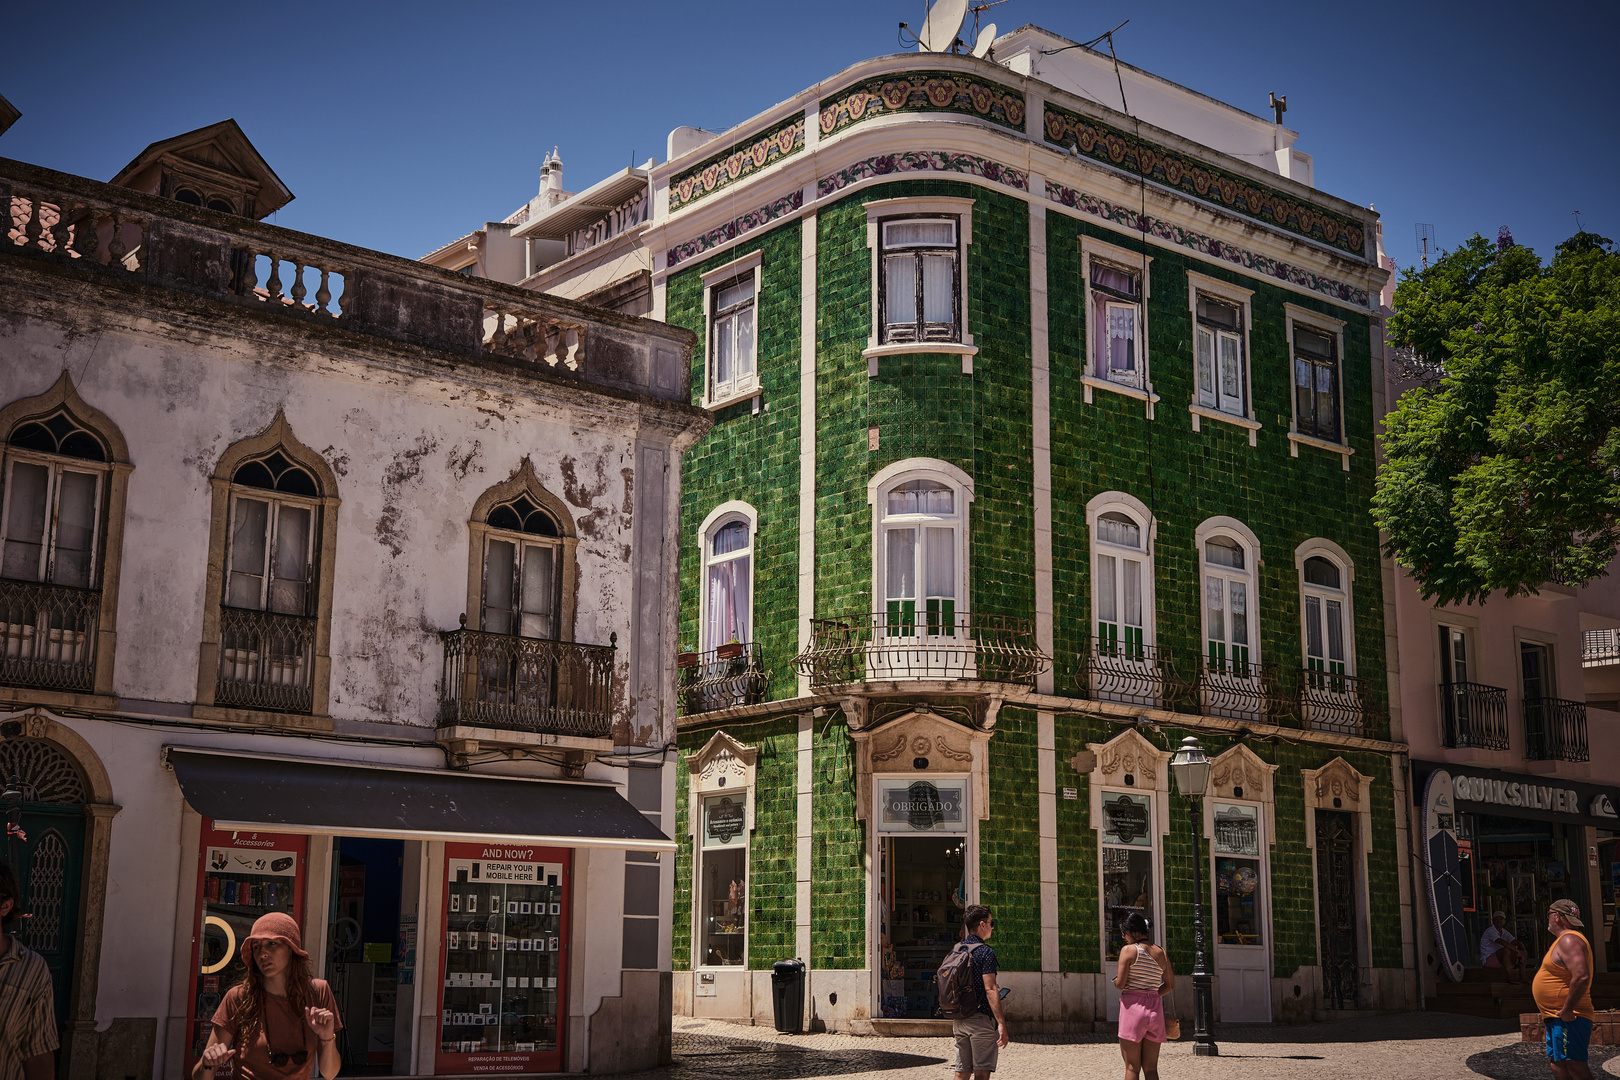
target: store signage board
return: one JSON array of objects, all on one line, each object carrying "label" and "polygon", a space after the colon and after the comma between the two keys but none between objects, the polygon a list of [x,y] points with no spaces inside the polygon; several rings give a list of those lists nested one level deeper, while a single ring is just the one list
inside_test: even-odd
[{"label": "store signage board", "polygon": [[728,795],[706,797],[703,801],[704,819],[703,848],[717,848],[739,846],[745,842],[747,804],[745,795]]},{"label": "store signage board", "polygon": [[1616,804],[1620,792],[1600,785],[1435,762],[1412,761],[1415,782],[1413,786],[1414,802],[1424,787],[1423,779],[1430,771],[1443,770],[1451,776],[1458,812],[1476,813],[1615,828]]},{"label": "store signage board", "polygon": [[1437,946],[1442,954],[1442,966],[1452,982],[1463,982],[1465,965],[1469,955],[1469,941],[1463,918],[1464,898],[1456,826],[1456,785],[1448,770],[1438,769],[1429,774],[1424,793],[1423,833],[1427,860],[1427,884]]},{"label": "store signage board", "polygon": [[967,831],[968,817],[966,810],[966,781],[939,783],[928,781],[879,781],[879,831],[886,833],[930,832],[935,833],[962,833]]},{"label": "store signage board", "polygon": [[1112,845],[1143,847],[1151,847],[1151,802],[1148,796],[1109,792],[1102,795],[1103,827],[1102,843]]}]

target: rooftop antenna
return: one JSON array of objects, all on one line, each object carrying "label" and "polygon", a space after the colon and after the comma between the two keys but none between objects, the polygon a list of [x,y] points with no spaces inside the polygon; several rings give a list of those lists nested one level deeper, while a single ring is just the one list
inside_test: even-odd
[{"label": "rooftop antenna", "polygon": [[990,23],[980,30],[980,14],[1010,0],[981,0],[971,5],[970,10],[974,22],[972,55],[983,59],[988,53],[996,35],[996,24]]},{"label": "rooftop antenna", "polygon": [[1427,269],[1431,255],[1437,253],[1435,227],[1431,224],[1418,223],[1415,227],[1417,244],[1423,269]]},{"label": "rooftop antenna", "polygon": [[1282,126],[1283,122],[1282,116],[1287,110],[1287,95],[1278,96],[1274,91],[1270,93],[1270,105],[1274,112],[1276,125]]}]

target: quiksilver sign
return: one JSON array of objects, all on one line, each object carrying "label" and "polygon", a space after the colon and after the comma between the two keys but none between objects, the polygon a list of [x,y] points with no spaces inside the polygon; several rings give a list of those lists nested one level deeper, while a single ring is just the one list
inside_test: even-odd
[{"label": "quiksilver sign", "polygon": [[1579,794],[1574,790],[1552,786],[1458,775],[1453,777],[1456,798],[1460,801],[1476,802],[1515,808],[1542,810],[1559,813],[1581,814],[1583,810]]}]

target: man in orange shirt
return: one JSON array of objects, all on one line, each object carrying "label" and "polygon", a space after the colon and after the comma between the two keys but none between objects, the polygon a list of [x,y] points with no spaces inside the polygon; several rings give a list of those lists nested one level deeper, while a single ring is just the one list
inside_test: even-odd
[{"label": "man in orange shirt", "polygon": [[1592,972],[1592,955],[1589,943],[1579,931],[1583,926],[1578,906],[1570,899],[1560,899],[1549,905],[1548,928],[1556,939],[1545,955],[1532,984],[1532,992],[1545,1027],[1545,1050],[1556,1080],[1591,1080],[1592,1074],[1588,1065],[1588,1045],[1595,1017],[1590,991]]}]

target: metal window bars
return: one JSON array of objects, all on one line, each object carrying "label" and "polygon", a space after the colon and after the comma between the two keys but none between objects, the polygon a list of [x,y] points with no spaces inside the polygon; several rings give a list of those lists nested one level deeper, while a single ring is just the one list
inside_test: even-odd
[{"label": "metal window bars", "polygon": [[1606,629],[1582,631],[1582,663],[1587,666],[1604,666],[1620,664],[1620,630]]},{"label": "metal window bars", "polygon": [[1108,638],[1091,638],[1084,641],[1077,655],[1076,690],[1081,696],[1100,701],[1109,701],[1152,708],[1171,709],[1188,698],[1189,688],[1176,670],[1172,651],[1166,647]]},{"label": "metal window bars", "polygon": [[680,713],[687,716],[758,703],[764,700],[769,675],[763,666],[761,644],[733,642],[702,653],[686,652],[677,655],[677,694]]},{"label": "metal window bars", "polygon": [[97,633],[102,602],[101,591],[49,584],[0,580],[0,684],[69,691],[93,691],[94,685]]},{"label": "metal window bars", "polygon": [[1559,760],[1573,762],[1589,761],[1585,703],[1553,698],[1525,698],[1522,702],[1526,744],[1526,758],[1530,760]]},{"label": "metal window bars", "polygon": [[463,628],[439,634],[444,644],[444,664],[439,723],[483,726],[540,733],[595,737],[610,736],[612,724],[612,683],[617,634],[611,635],[608,647],[471,630]]},{"label": "metal window bars", "polygon": [[1471,682],[1453,682],[1439,684],[1442,731],[1442,745],[1448,748],[1466,748],[1504,750],[1510,748],[1505,689]]},{"label": "metal window bars", "polygon": [[1049,666],[1051,659],[1036,647],[1032,619],[958,612],[918,612],[901,610],[811,620],[811,638],[806,650],[794,659],[797,668],[816,687],[864,682],[902,680],[977,680],[1033,686],[1035,677]]},{"label": "metal window bars", "polygon": [[1195,701],[1200,711],[1207,715],[1232,719],[1275,722],[1286,712],[1286,704],[1279,687],[1276,665],[1239,659],[1215,658],[1201,653],[1195,677]]},{"label": "metal window bars", "polygon": [[312,617],[222,606],[220,623],[219,664],[215,695],[215,705],[279,712],[311,713],[313,700],[313,670],[316,619]]},{"label": "metal window bars", "polygon": [[1388,719],[1376,680],[1301,667],[1297,672],[1297,705],[1301,722],[1306,729],[1370,738],[1378,738]]}]

